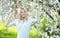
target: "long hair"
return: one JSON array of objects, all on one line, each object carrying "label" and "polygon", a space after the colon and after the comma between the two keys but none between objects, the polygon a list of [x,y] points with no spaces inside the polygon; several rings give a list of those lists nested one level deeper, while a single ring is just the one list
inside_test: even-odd
[{"label": "long hair", "polygon": [[[17,17],[20,21],[20,18],[21,20],[20,13],[22,9],[26,11],[26,9],[24,8],[18,8],[17,11]],[[27,19],[27,16],[26,17]]]}]

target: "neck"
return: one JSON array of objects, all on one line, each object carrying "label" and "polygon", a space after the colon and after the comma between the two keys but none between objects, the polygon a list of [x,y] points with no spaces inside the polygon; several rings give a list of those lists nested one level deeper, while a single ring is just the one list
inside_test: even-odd
[{"label": "neck", "polygon": [[20,20],[24,21],[28,19],[26,17],[22,17],[21,16]]}]

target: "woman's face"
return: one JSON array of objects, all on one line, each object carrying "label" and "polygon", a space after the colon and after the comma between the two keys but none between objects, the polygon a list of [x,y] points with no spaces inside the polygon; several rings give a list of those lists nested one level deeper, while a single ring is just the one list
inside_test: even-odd
[{"label": "woman's face", "polygon": [[26,13],[25,9],[21,9],[20,12],[20,17],[24,18],[25,16],[26,18]]}]

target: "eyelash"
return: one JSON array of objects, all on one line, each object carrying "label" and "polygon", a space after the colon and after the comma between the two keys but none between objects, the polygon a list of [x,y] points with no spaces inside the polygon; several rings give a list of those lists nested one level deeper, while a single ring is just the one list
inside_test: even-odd
[{"label": "eyelash", "polygon": [[[23,13],[22,11],[21,13]],[[25,12],[25,11],[24,10],[24,12]]]}]

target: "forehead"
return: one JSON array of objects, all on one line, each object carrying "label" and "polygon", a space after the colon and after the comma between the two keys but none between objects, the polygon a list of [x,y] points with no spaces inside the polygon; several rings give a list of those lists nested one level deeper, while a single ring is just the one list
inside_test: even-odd
[{"label": "forehead", "polygon": [[22,12],[26,13],[26,10],[25,9],[21,9],[20,12],[21,14]]},{"label": "forehead", "polygon": [[26,11],[24,8],[20,9],[22,8],[18,8],[17,12],[19,13],[24,11],[25,13]]},{"label": "forehead", "polygon": [[20,11],[25,11],[25,9],[21,9]]}]

